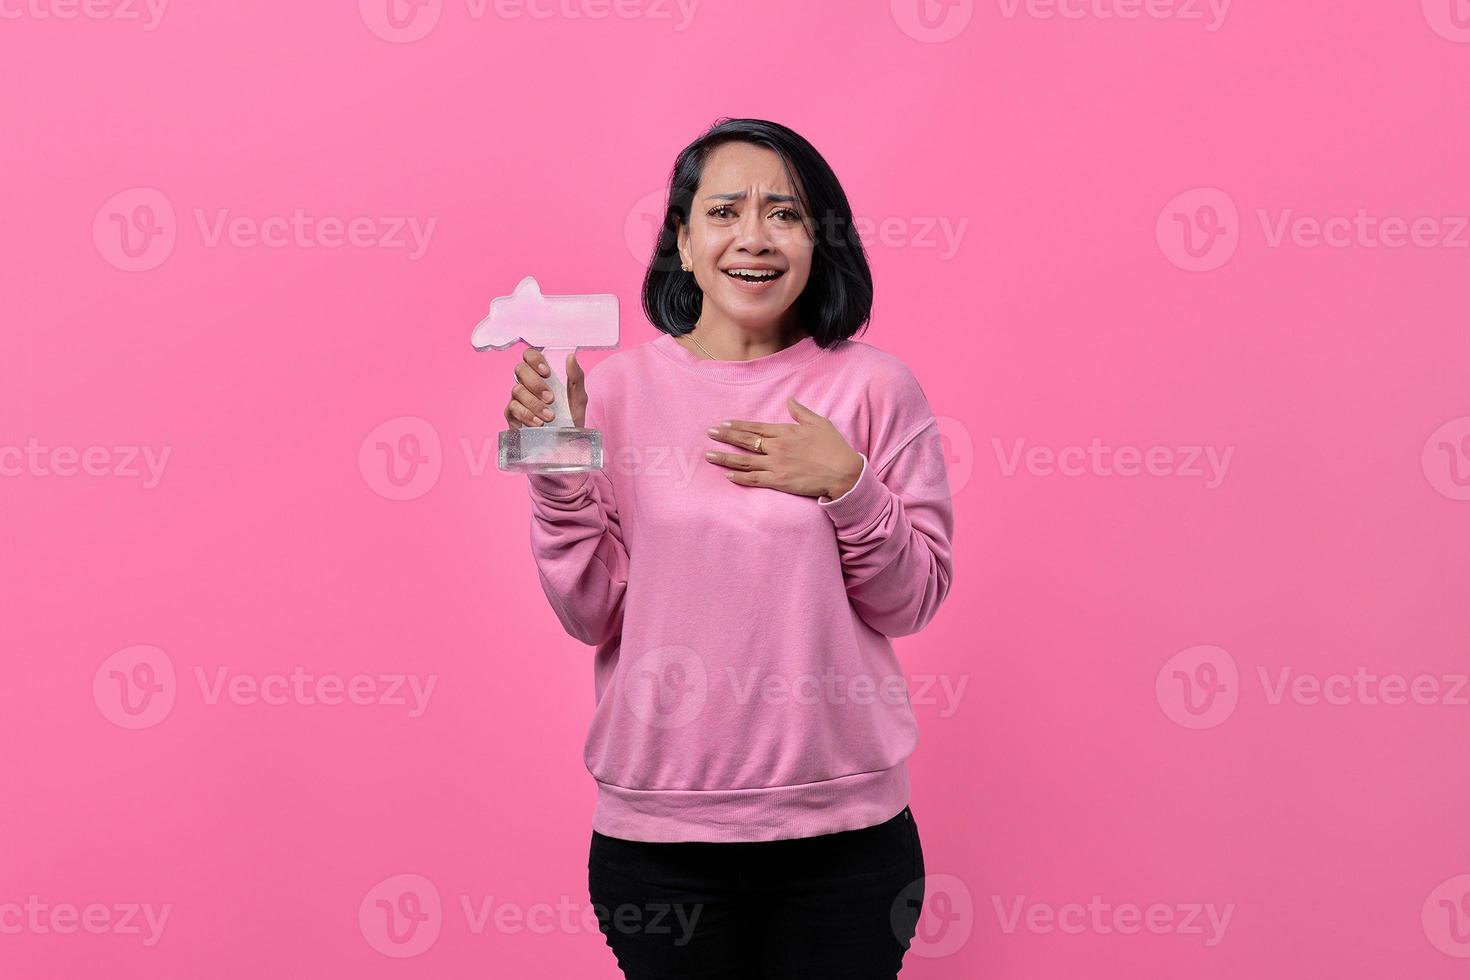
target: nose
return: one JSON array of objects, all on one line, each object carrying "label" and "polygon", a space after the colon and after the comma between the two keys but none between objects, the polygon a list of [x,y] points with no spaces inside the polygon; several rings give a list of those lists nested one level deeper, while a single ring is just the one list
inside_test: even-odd
[{"label": "nose", "polygon": [[742,215],[738,225],[734,244],[736,248],[753,256],[760,255],[772,250],[763,213],[758,207],[747,207]]}]

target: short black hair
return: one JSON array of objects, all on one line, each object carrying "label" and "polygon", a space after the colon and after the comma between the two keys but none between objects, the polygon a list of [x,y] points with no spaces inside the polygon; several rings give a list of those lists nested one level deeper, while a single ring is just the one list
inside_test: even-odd
[{"label": "short black hair", "polygon": [[723,118],[679,153],[672,170],[663,219],[642,289],[643,310],[655,327],[676,337],[692,330],[701,310],[703,293],[692,275],[683,271],[677,247],[678,229],[690,221],[690,207],[697,191],[706,159],[716,147],[729,142],[746,142],[766,147],[778,155],[797,193],[804,196],[805,214],[817,222],[810,277],[795,305],[802,328],[824,349],[856,334],[870,319],[873,291],[872,277],[863,245],[855,229],[849,201],[832,168],[807,140],[789,128],[770,121],[747,118]]}]

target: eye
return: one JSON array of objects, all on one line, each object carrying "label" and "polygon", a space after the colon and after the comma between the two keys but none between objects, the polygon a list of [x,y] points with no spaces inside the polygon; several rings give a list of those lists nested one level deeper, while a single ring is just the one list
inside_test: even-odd
[{"label": "eye", "polygon": [[[772,212],[772,216],[788,222],[801,220],[800,215],[791,208],[778,208]],[[727,204],[722,204],[708,210],[707,215],[713,217],[728,217],[735,216],[734,208]]]}]

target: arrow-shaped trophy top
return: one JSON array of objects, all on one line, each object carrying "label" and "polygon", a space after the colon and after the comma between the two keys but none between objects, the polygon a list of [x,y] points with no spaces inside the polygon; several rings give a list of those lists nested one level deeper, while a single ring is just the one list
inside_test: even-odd
[{"label": "arrow-shaped trophy top", "polygon": [[476,350],[503,349],[518,341],[546,350],[603,349],[616,347],[618,338],[618,300],[614,294],[543,295],[534,276],[526,276],[508,296],[495,297],[490,303],[488,315],[477,324],[472,333],[472,345]]}]

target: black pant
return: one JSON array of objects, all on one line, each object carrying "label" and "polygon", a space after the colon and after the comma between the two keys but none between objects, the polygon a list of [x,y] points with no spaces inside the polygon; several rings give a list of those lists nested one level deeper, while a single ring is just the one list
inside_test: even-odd
[{"label": "black pant", "polygon": [[915,932],[923,899],[924,866],[919,833],[907,806],[890,820],[869,828],[805,838],[760,842],[713,843],[707,842],[655,843],[627,841],[593,832],[589,857],[589,893],[603,934],[627,980],[893,980]]}]

